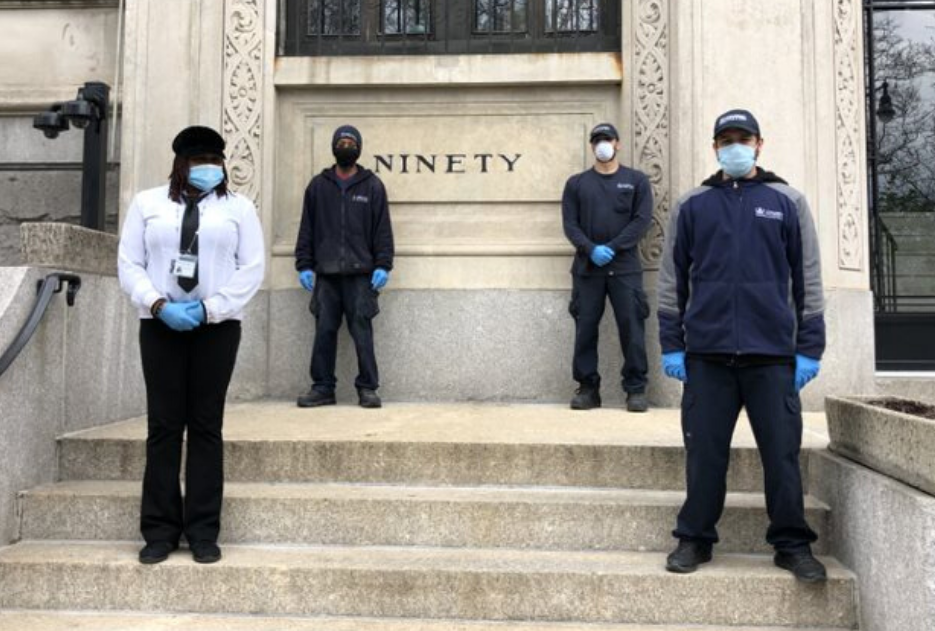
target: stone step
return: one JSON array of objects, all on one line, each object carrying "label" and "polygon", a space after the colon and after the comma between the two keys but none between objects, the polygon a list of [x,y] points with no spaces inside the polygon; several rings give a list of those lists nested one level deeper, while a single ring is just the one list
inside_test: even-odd
[{"label": "stone step", "polygon": [[[724,631],[723,627],[651,625],[502,622],[452,620],[351,618],[319,617],[312,618],[175,614],[159,614],[12,611],[0,611],[0,631],[147,631],[284,631]],[[750,627],[731,627],[730,631],[833,631],[829,628]]]},{"label": "stone step", "polygon": [[799,584],[789,573],[774,567],[770,556],[722,554],[693,575],[677,575],[665,572],[663,553],[536,551],[427,548],[226,546],[221,563],[198,566],[184,550],[156,567],[138,564],[136,545],[123,543],[23,542],[0,551],[0,608],[106,610],[277,615],[312,615],[649,624],[856,627],[856,592],[853,574],[832,559],[826,559],[830,580],[821,586]]},{"label": "stone step", "polygon": [[[221,541],[231,543],[417,546],[590,550],[639,550],[668,551],[674,544],[670,533],[685,494],[677,491],[609,490],[605,489],[414,487],[362,485],[232,483],[226,486]],[[21,538],[32,540],[54,539],[135,541],[139,539],[140,484],[136,482],[93,481],[62,483],[39,487],[20,496]],[[767,522],[762,494],[729,494],[720,530],[723,551],[768,552],[764,538]],[[807,517],[820,537],[815,551],[824,552],[829,510],[821,501],[806,497]]]},{"label": "stone step", "polygon": [[[397,404],[378,410],[363,410],[355,406],[338,406],[307,410],[297,409],[292,402],[261,402],[229,405],[225,419],[225,473],[227,481],[262,482],[348,482],[441,485],[532,485],[631,488],[673,490],[684,489],[684,454],[678,410],[658,409],[645,414],[631,414],[615,408],[576,412],[557,405]],[[146,429],[142,418],[64,436],[60,441],[60,478],[67,480],[104,479],[142,480]],[[747,421],[742,415],[735,436],[727,488],[737,492],[762,490],[762,470]],[[828,444],[824,414],[805,414],[804,449],[822,449]]]}]

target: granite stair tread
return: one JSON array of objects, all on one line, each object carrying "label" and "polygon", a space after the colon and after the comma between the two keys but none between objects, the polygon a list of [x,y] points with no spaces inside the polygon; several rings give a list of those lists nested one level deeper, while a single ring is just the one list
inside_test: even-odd
[{"label": "granite stair tread", "polygon": [[[670,533],[685,495],[682,491],[557,487],[441,487],[319,483],[228,483],[220,538],[223,543],[292,543],[311,544],[467,546],[557,549],[618,549],[666,551],[674,545]],[[39,487],[20,494],[20,537],[24,539],[139,540],[140,483],[128,481],[68,481]],[[721,526],[722,550],[736,552],[768,552],[764,536],[767,523],[764,497],[759,493],[729,493]],[[816,552],[823,552],[828,519],[828,506],[808,495],[805,500],[808,519],[820,536]]]},{"label": "granite stair tread", "polygon": [[676,575],[664,571],[664,553],[325,546],[226,546],[220,564],[196,565],[186,551],[180,551],[158,566],[143,566],[136,561],[137,545],[122,543],[24,542],[0,550],[0,608],[83,609],[303,615],[333,615],[670,624],[674,623],[848,627],[855,626],[855,590],[853,574],[833,559],[825,558],[830,578],[823,586],[801,585],[788,573],[775,567],[768,555],[721,554],[694,575]]},{"label": "granite stair tread", "polygon": [[[201,631],[724,631],[723,626],[671,625],[640,625],[624,624],[475,621],[444,619],[391,619],[387,618],[254,616],[171,614],[144,614],[133,612],[94,613],[71,611],[0,611],[0,631],[136,631],[175,631],[197,629]],[[729,631],[791,631],[789,627],[766,627],[732,626]],[[794,631],[834,631],[830,628],[801,627]]]}]

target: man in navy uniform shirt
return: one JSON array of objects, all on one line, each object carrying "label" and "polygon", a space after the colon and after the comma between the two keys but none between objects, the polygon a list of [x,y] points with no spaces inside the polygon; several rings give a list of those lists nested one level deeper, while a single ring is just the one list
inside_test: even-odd
[{"label": "man in navy uniform shirt", "polygon": [[627,394],[627,410],[634,412],[644,412],[649,408],[645,394],[647,369],[644,325],[649,309],[642,279],[643,271],[637,246],[651,224],[653,205],[652,188],[645,173],[621,165],[616,157],[620,147],[618,131],[610,123],[601,123],[591,130],[589,140],[595,159],[593,167],[568,179],[563,195],[562,206],[564,232],[576,251],[572,267],[573,289],[569,310],[576,323],[573,376],[580,386],[571,402],[571,409],[584,410],[601,407],[600,380],[598,369],[598,331],[608,295],[613,308],[624,358],[622,385]]}]

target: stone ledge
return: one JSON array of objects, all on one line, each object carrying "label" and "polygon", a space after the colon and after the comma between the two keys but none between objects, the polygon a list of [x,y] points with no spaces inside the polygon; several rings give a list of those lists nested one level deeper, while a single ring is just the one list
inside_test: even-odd
[{"label": "stone ledge", "polygon": [[117,275],[117,252],[119,239],[116,235],[63,223],[28,222],[21,225],[21,249],[25,265],[112,276]]},{"label": "stone ledge", "polygon": [[829,449],[833,452],[860,463],[874,470],[922,490],[931,495],[935,495],[935,461],[931,458],[935,450],[935,421],[869,404],[867,402],[880,397],[828,397],[826,401],[826,411],[831,442]]}]

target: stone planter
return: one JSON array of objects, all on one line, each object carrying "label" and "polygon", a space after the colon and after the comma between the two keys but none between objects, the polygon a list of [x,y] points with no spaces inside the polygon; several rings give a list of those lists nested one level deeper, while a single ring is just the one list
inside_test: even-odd
[{"label": "stone planter", "polygon": [[829,447],[831,451],[858,462],[879,472],[922,490],[931,495],[935,494],[935,406],[897,397],[881,396],[869,397],[827,397],[826,412],[831,442]]}]

